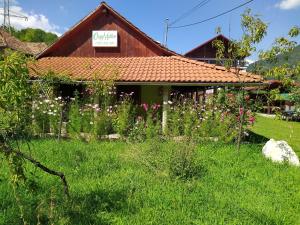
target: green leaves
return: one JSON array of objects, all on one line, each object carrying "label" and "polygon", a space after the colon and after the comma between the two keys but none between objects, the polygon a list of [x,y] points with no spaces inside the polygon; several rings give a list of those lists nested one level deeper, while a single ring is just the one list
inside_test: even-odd
[{"label": "green leaves", "polygon": [[30,109],[30,105],[29,101],[31,97],[31,91],[29,81],[28,83],[29,75],[27,64],[28,58],[24,55],[18,52],[6,51],[3,55],[0,61],[0,129],[1,129],[10,133],[17,133],[23,131],[29,121],[28,116],[29,115],[28,110]]},{"label": "green leaves", "polygon": [[[268,25],[261,20],[258,15],[252,15],[250,9],[248,9],[242,14],[241,24],[243,32],[243,37],[239,40],[231,40],[228,44],[224,45],[224,43],[220,40],[213,41],[213,45],[217,50],[216,58],[227,68],[236,67],[240,66],[239,61],[249,56],[256,51],[255,44],[259,43],[264,37],[267,33],[267,29]],[[217,32],[220,32],[220,29],[217,29]]]},{"label": "green leaves", "polygon": [[297,37],[300,33],[300,28],[297,26],[295,26],[291,28],[288,34],[289,34],[290,37]]}]

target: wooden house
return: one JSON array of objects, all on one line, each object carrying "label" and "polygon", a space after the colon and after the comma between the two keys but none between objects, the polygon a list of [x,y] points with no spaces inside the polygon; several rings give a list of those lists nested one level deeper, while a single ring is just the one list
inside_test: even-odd
[{"label": "wooden house", "polygon": [[[82,83],[95,80],[106,80],[114,78],[118,91],[134,92],[137,103],[158,103],[163,105],[163,125],[166,121],[166,109],[169,98],[170,91],[175,90],[191,93],[197,93],[196,97],[208,87],[222,87],[232,85],[240,86],[240,81],[234,72],[226,69],[222,66],[218,66],[190,59],[170,50],[158,43],[127,20],[104,2],[102,2],[94,11],[80,21],[37,57],[37,62],[31,72],[31,77],[36,78],[42,76],[50,71],[56,74],[66,75],[77,81]],[[262,84],[262,77],[250,73],[242,72],[240,74],[245,85],[249,85],[253,86]],[[62,92],[70,91],[66,88],[62,88]]]},{"label": "wooden house", "polygon": [[[228,56],[228,49],[231,42],[231,40],[225,36],[221,34],[218,35],[203,43],[191,50],[187,52],[184,56],[192,59],[212,64],[223,64],[223,62]],[[212,44],[217,40],[221,40],[225,48],[225,58],[220,60],[221,59],[217,59],[217,48]],[[244,59],[240,59],[237,63],[240,67],[244,68],[245,64],[245,63]]]}]

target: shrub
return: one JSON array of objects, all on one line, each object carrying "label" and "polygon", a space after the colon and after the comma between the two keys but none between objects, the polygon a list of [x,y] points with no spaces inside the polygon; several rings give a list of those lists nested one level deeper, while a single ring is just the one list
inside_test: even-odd
[{"label": "shrub", "polygon": [[200,164],[197,160],[196,155],[195,146],[188,144],[180,144],[176,143],[174,146],[172,153],[169,167],[170,175],[171,177],[185,180],[189,179],[203,175],[203,169]]},{"label": "shrub", "polygon": [[70,137],[74,138],[78,138],[80,137],[81,127],[81,123],[82,119],[80,107],[79,102],[77,96],[72,102],[69,110],[68,117],[69,120],[67,126],[67,131]]},{"label": "shrub", "polygon": [[129,140],[132,142],[142,142],[146,140],[145,126],[145,122],[143,118],[140,116],[138,116],[134,124],[129,133]]},{"label": "shrub", "polygon": [[52,133],[56,135],[59,133],[59,124],[61,120],[63,107],[65,103],[63,101],[61,97],[53,98],[54,99],[41,95],[33,101],[32,106],[33,131],[34,133],[39,135],[48,133]]},{"label": "shrub", "polygon": [[116,115],[114,119],[114,125],[115,131],[119,134],[124,136],[128,136],[129,134],[130,129],[132,128],[134,124],[135,112],[135,108],[133,105],[131,98],[131,96],[127,95],[125,95],[125,96],[122,100],[119,105],[116,105],[117,109]]},{"label": "shrub", "polygon": [[112,119],[108,112],[104,110],[105,111],[98,112],[95,116],[93,125],[94,127],[94,133],[95,137],[97,137],[110,134],[114,131],[113,130]]}]

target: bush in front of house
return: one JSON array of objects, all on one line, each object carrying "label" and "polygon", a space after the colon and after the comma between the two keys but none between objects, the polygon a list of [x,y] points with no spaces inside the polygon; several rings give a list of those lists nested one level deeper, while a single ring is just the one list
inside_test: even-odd
[{"label": "bush in front of house", "polygon": [[[84,99],[79,99],[78,94],[70,101],[64,101],[61,97],[55,98],[48,98],[41,96],[36,97],[33,103],[34,132],[42,136],[47,133],[57,134],[61,132],[61,123],[63,119],[67,124],[67,133],[70,138],[81,139],[83,138],[89,140],[93,139],[97,140],[105,138],[110,134],[118,134],[122,137],[134,142],[140,142],[162,136],[161,115],[161,105],[155,103],[151,105],[144,103],[140,105],[136,105],[132,98],[133,93],[128,94],[122,93],[118,101],[111,96],[114,89],[110,83],[108,87],[104,85],[95,90],[89,87]],[[171,94],[171,101],[168,102],[168,116],[166,132],[164,136],[168,138],[180,140],[187,140],[197,142],[211,140],[227,142],[232,142],[236,139],[241,118],[245,127],[254,123],[255,119],[252,111],[253,103],[249,100],[247,95],[241,97],[233,91],[227,91],[220,89],[217,94],[207,96],[206,100],[197,102],[180,94]],[[241,107],[240,103],[240,98],[244,98],[245,104]],[[100,95],[98,92],[102,90],[106,90]],[[96,99],[95,96],[101,96]]]},{"label": "bush in front of house", "polygon": [[60,131],[60,126],[62,118],[62,112],[64,104],[65,104],[62,98],[63,97],[49,98],[43,95],[39,95],[32,103],[32,121],[33,119],[32,127],[32,131],[34,135],[39,135],[39,136],[47,134],[59,135],[58,134]]}]

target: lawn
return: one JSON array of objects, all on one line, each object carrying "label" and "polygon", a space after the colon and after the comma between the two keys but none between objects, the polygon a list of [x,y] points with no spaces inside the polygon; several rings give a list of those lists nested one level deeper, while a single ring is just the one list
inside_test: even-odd
[{"label": "lawn", "polygon": [[292,167],[285,164],[275,164],[263,158],[260,144],[243,144],[241,150],[238,154],[234,145],[224,145],[216,143],[199,144],[195,146],[169,142],[153,141],[141,144],[132,144],[121,142],[101,142],[87,143],[75,141],[35,140],[31,144],[30,151],[26,145],[22,145],[23,149],[39,160],[52,168],[65,172],[70,186],[71,198],[68,200],[63,197],[61,183],[57,178],[46,175],[26,164],[27,183],[31,188],[27,192],[21,184],[13,194],[12,185],[7,183],[9,179],[6,161],[2,159],[0,166],[1,175],[0,182],[0,224],[22,224],[20,217],[20,208],[23,213],[27,224],[83,224],[227,224],[300,224],[300,197],[299,193],[300,181],[299,168]]},{"label": "lawn", "polygon": [[254,126],[252,130],[256,133],[260,135],[264,136],[268,138],[272,138],[276,140],[284,140],[288,142],[297,154],[299,157],[300,155],[300,122],[294,122],[286,121],[270,118],[263,117],[261,116],[257,116],[257,121]]}]

